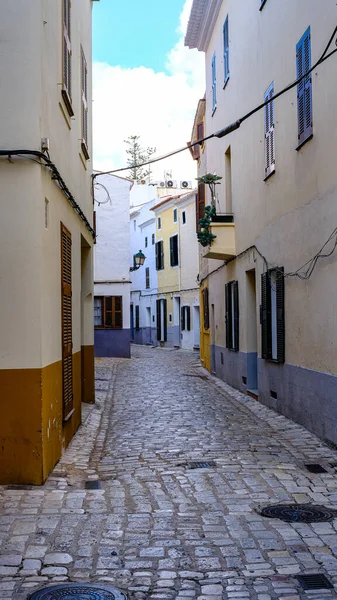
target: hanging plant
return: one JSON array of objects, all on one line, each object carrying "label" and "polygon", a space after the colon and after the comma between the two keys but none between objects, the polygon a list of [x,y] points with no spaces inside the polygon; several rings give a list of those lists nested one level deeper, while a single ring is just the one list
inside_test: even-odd
[{"label": "hanging plant", "polygon": [[216,214],[215,199],[215,186],[220,183],[221,177],[214,174],[209,173],[201,177],[195,178],[202,183],[203,183],[209,187],[211,195],[211,205],[205,206],[204,212],[204,216],[199,220],[200,231],[197,232],[197,237],[199,242],[203,247],[210,246],[216,237],[217,236],[211,233],[210,226],[213,218]]}]

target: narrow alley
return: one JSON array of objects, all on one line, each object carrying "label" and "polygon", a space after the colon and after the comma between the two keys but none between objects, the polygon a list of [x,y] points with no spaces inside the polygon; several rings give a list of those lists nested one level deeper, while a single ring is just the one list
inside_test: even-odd
[{"label": "narrow alley", "polygon": [[[260,516],[261,505],[277,503],[322,504],[328,508],[337,509],[337,452],[322,443],[311,433],[216,379],[199,366],[197,355],[187,351],[134,346],[132,359],[97,359],[95,406],[86,406],[85,422],[43,487],[11,485],[0,487],[0,598],[24,599],[41,586],[59,582],[102,582],[117,587],[134,600],[223,600],[227,599],[286,600],[337,598],[334,588],[306,592],[296,576],[313,573],[323,574],[337,587],[337,521],[313,523],[289,523]],[[312,474],[305,466],[314,463],[325,467],[326,473]]]}]

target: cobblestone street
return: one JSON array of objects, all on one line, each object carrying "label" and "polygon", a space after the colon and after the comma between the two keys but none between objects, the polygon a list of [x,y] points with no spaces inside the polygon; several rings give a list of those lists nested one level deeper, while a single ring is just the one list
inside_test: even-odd
[{"label": "cobblestone street", "polygon": [[[198,356],[190,352],[146,347],[133,347],[133,359],[102,359],[97,361],[96,406],[85,406],[85,422],[44,486],[0,486],[0,598],[25,599],[35,588],[61,581],[95,582],[104,581],[121,589],[133,600],[227,600],[295,600],[312,598],[319,600],[337,598],[335,589],[306,592],[295,577],[301,573],[323,573],[337,587],[337,520],[330,523],[290,523],[262,517],[258,511],[261,505],[280,502],[311,503],[337,509],[337,452],[322,443],[309,432],[214,378],[199,366]],[[320,463],[328,472],[321,474],[309,473],[307,463]],[[210,468],[188,468],[191,461],[216,461]]]}]

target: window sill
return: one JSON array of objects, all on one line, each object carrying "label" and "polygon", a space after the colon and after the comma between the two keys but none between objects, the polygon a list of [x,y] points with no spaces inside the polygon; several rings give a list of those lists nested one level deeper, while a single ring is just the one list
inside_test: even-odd
[{"label": "window sill", "polygon": [[313,134],[312,132],[309,136],[296,147],[296,151],[298,151],[309,141],[313,138]]},{"label": "window sill", "polygon": [[275,174],[276,170],[274,165],[273,171],[272,169],[266,176],[265,175],[264,182],[265,182],[271,177]]},{"label": "window sill", "polygon": [[67,110],[70,117],[73,117],[74,115],[74,111],[73,111],[71,99],[66,89],[62,89],[61,92],[63,100]]},{"label": "window sill", "polygon": [[261,12],[263,8],[267,1],[268,0],[262,0],[261,5],[259,9]]},{"label": "window sill", "polygon": [[224,82],[223,89],[225,89],[230,78],[230,74],[229,73],[225,81]]}]

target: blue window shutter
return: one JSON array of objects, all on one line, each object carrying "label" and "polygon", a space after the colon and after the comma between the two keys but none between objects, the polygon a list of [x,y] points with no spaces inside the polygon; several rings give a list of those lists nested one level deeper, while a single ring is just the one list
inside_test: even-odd
[{"label": "blue window shutter", "polygon": [[[265,133],[265,178],[275,171],[275,148],[274,125],[274,102],[272,101],[264,107]],[[264,102],[269,100],[273,97],[274,93],[274,84],[272,83],[267,90],[264,95]]]},{"label": "blue window shutter", "polygon": [[[308,138],[312,136],[313,130],[312,101],[312,79],[311,74],[303,78],[297,87],[298,121],[298,146],[302,145]],[[309,27],[296,46],[296,55],[297,77],[298,78],[304,75],[311,67],[311,40],[310,27]]]},{"label": "blue window shutter", "polygon": [[223,28],[223,32],[224,54],[224,84],[226,84],[228,80],[230,75],[229,66],[229,43],[228,22],[228,17],[227,15]]},{"label": "blue window shutter", "polygon": [[216,109],[217,104],[216,103],[216,55],[215,52],[212,58],[212,110],[213,114]]}]

